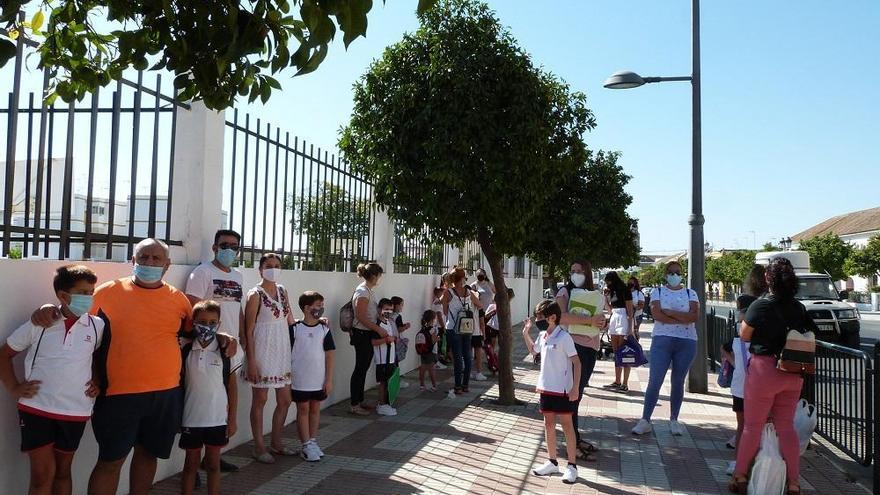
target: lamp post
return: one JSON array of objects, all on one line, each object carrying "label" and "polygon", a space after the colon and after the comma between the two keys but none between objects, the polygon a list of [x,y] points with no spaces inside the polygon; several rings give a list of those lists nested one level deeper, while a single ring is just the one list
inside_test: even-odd
[{"label": "lamp post", "polygon": [[690,234],[688,284],[696,292],[701,305],[701,313],[696,322],[697,333],[699,337],[696,356],[691,366],[688,381],[688,391],[705,394],[708,390],[706,337],[705,339],[706,319],[702,313],[705,302],[705,261],[702,204],[701,135],[701,101],[699,0],[692,0],[692,74],[688,76],[664,77],[643,77],[631,71],[618,72],[609,77],[603,86],[610,89],[631,89],[648,83],[690,81],[692,86],[692,210],[689,218]]}]

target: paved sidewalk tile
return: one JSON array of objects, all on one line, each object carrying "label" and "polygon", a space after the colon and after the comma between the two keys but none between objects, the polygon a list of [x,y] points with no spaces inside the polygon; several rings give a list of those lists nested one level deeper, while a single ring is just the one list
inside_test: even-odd
[{"label": "paved sidewalk tile", "polygon": [[[251,443],[239,446],[223,456],[241,467],[240,472],[223,475],[222,494],[339,494],[343,495],[442,494],[643,494],[727,494],[725,470],[734,453],[724,445],[736,428],[728,392],[711,385],[707,395],[686,394],[680,417],[687,434],[677,438],[669,432],[669,383],[661,389],[660,401],[654,413],[654,432],[637,438],[629,432],[641,415],[648,368],[633,369],[627,395],[600,388],[613,380],[613,361],[599,360],[580,412],[582,434],[599,448],[594,462],[578,461],[579,479],[575,485],[563,485],[560,475],[537,478],[530,470],[547,460],[542,417],[538,411],[535,387],[538,370],[526,356],[518,338],[514,354],[517,397],[525,404],[509,407],[497,405],[498,387],[494,381],[470,382],[470,393],[448,400],[445,392],[452,386],[451,371],[438,372],[438,392],[419,392],[414,372],[406,377],[411,386],[401,391],[395,417],[358,417],[347,414],[347,401],[330,407],[322,413],[319,441],[326,455],[320,462],[308,463],[297,457],[278,458],[274,465],[261,465],[250,460]],[[869,493],[860,485],[852,482],[835,466],[847,463],[825,447],[810,449],[802,460],[802,492],[826,495]],[[158,482],[152,493],[180,493],[180,475]],[[295,423],[284,429],[285,444],[298,449]],[[564,468],[566,455],[562,428],[557,428],[559,465]],[[642,344],[649,349],[650,339],[645,337]],[[650,325],[644,325],[643,334],[650,332]]]}]

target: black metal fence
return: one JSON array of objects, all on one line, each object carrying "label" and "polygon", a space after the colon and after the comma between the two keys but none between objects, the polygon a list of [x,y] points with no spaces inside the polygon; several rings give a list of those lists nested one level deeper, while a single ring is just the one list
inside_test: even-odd
[{"label": "black metal fence", "polygon": [[[873,493],[880,493],[880,468],[874,457],[880,447],[880,432],[878,428],[880,413],[876,406],[880,400],[880,370],[877,366],[880,355],[880,342],[875,345],[872,356],[863,351],[817,340],[816,359],[816,374],[805,379],[801,396],[816,406],[818,421],[816,433],[864,467],[873,464]],[[735,317],[732,310],[725,316],[717,315],[714,307],[707,314],[707,342],[710,364],[714,367],[720,360],[720,345],[732,339],[735,333]]]},{"label": "black metal fence", "polygon": [[373,258],[375,217],[372,201],[372,184],[353,172],[348,162],[273,126],[235,110],[231,121],[227,120],[225,145],[227,149],[224,172],[224,207],[228,213],[227,223],[229,228],[239,231],[243,237],[240,263],[250,267],[263,253],[274,252],[283,255],[287,269],[330,271],[355,271],[357,264]]},{"label": "black metal fence", "polygon": [[138,72],[135,80],[122,79],[110,90],[97,91],[80,102],[45,105],[42,99],[50,84],[49,70],[27,70],[28,56],[34,53],[36,43],[22,36],[18,38],[16,58],[0,71],[3,88],[12,88],[0,112],[6,118],[0,118],[0,148],[5,149],[5,160],[2,165],[5,175],[0,226],[2,237],[2,255],[13,258],[37,256],[62,259],[130,259],[134,244],[146,237],[158,237],[173,245],[181,245],[171,235],[176,115],[179,107],[173,97],[162,93],[162,76],[156,75],[152,88],[144,85],[144,73]]},{"label": "black metal fence", "polygon": [[418,230],[408,229],[399,224],[395,224],[394,240],[395,244],[394,265],[395,273],[432,274],[438,275],[446,272],[456,263],[452,263],[452,247],[442,243],[430,242],[429,227],[424,227]]}]

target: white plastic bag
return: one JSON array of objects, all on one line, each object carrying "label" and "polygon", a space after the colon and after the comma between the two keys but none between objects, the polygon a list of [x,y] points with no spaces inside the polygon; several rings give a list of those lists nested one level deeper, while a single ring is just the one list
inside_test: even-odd
[{"label": "white plastic bag", "polygon": [[798,437],[800,445],[800,454],[803,455],[806,451],[809,445],[811,437],[817,426],[817,414],[815,406],[808,403],[805,399],[801,399],[798,403],[794,419],[794,427]]},{"label": "white plastic bag", "polygon": [[764,428],[761,443],[761,447],[755,460],[748,487],[748,494],[753,495],[782,495],[785,489],[786,471],[786,465],[780,453],[778,437],[772,424],[768,423]]}]

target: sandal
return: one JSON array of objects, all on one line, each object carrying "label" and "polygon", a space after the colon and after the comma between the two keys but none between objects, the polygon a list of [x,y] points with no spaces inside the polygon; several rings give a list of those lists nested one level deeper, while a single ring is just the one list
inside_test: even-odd
[{"label": "sandal", "polygon": [[602,388],[607,389],[616,389],[620,387],[622,385],[621,384],[617,382],[613,382],[613,383],[602,386]]},{"label": "sandal", "polygon": [[265,464],[275,464],[275,458],[268,452],[263,452],[262,454],[258,454],[255,452],[253,452],[252,455],[255,460],[260,463]]},{"label": "sandal", "polygon": [[299,452],[289,447],[285,446],[281,449],[277,449],[270,446],[267,451],[273,455],[282,456],[294,456],[299,454]]},{"label": "sandal", "polygon": [[618,386],[616,391],[619,392],[624,393],[628,392],[628,386],[626,385],[622,385]]},{"label": "sandal", "polygon": [[786,495],[799,495],[801,494],[801,490],[799,485],[789,485],[786,490]]},{"label": "sandal", "polygon": [[734,475],[728,483],[728,490],[732,493],[742,495],[747,495],[748,485],[748,480],[743,476],[738,477]]},{"label": "sandal", "polygon": [[577,448],[587,454],[598,452],[599,450],[595,445],[587,441],[582,440],[578,442]]}]

